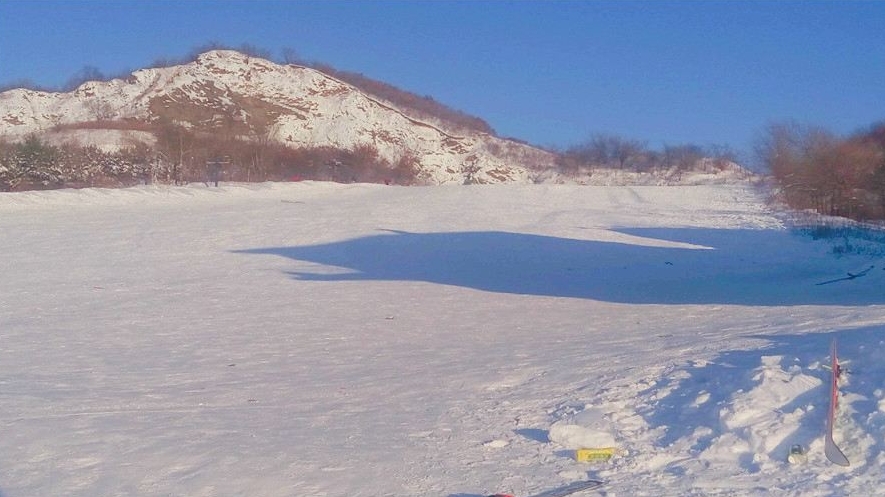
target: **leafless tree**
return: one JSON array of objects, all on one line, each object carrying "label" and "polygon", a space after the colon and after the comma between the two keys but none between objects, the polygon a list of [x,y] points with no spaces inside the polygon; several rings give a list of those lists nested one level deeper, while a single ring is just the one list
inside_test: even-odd
[{"label": "leafless tree", "polygon": [[85,102],[85,106],[89,111],[94,119],[98,121],[103,121],[111,119],[113,116],[113,106],[106,99],[95,96]]},{"label": "leafless tree", "polygon": [[586,142],[567,150],[566,154],[571,156],[579,162],[591,167],[603,167],[623,169],[635,168],[639,160],[647,151],[646,144],[640,141],[625,138],[615,135],[599,134],[593,136]]},{"label": "leafless tree", "polygon": [[303,63],[301,58],[298,54],[296,50],[290,47],[286,47],[281,50],[282,59],[280,60],[285,64],[295,64],[299,65]]}]

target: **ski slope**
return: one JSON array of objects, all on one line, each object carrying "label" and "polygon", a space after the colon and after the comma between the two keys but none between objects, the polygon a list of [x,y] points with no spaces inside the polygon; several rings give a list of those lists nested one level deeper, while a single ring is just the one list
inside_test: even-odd
[{"label": "ski slope", "polygon": [[[797,496],[872,495],[885,481],[885,261],[867,256],[834,256],[827,242],[798,235],[746,184],[664,187],[600,187],[565,185],[504,185],[457,187],[398,187],[309,183],[95,189],[0,194],[0,496],[411,496],[476,497],[498,492],[527,495],[587,477],[605,480],[606,496]],[[846,370],[834,436],[852,465],[838,468],[824,458],[829,343],[836,335]],[[606,463],[577,463],[573,450],[594,444],[615,444],[621,453]],[[794,443],[807,447],[808,462],[790,466],[786,457]],[[873,266],[859,279],[816,285]]]}]

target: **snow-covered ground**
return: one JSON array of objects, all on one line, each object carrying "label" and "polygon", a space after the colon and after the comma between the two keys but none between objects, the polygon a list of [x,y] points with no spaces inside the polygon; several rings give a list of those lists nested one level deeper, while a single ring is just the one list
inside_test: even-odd
[{"label": "snow-covered ground", "polygon": [[[882,261],[860,256],[834,257],[827,243],[796,235],[747,185],[616,187],[521,185],[419,188],[303,183],[59,191],[0,195],[0,496],[410,496],[473,497],[502,492],[526,495],[590,476],[607,482],[587,495],[630,496],[784,495],[789,496],[874,495],[885,482],[885,277]],[[823,458],[829,342],[835,336],[847,366],[835,437],[853,464],[846,469]],[[621,454],[607,463],[578,463],[573,450],[592,444],[616,444]],[[793,443],[807,447],[808,462],[792,466],[785,461]],[[875,268],[862,278],[816,285],[871,266]]]}]

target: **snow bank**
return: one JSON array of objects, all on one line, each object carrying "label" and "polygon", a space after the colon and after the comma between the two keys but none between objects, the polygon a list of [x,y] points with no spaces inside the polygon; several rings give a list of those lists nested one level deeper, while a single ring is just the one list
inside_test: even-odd
[{"label": "snow bank", "polygon": [[617,444],[609,422],[605,420],[605,414],[599,410],[589,407],[565,420],[554,423],[550,428],[549,433],[550,441],[568,449],[573,449],[607,447],[613,447]]}]

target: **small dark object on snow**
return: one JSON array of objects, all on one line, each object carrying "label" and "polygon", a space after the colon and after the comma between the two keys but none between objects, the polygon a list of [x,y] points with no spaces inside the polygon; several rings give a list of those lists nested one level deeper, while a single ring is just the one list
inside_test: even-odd
[{"label": "small dark object on snow", "polygon": [[841,281],[846,281],[855,279],[864,276],[872,270],[875,266],[871,266],[866,269],[857,273],[847,272],[847,276],[845,277],[835,279],[822,282],[816,284],[817,286],[829,284]]}]

